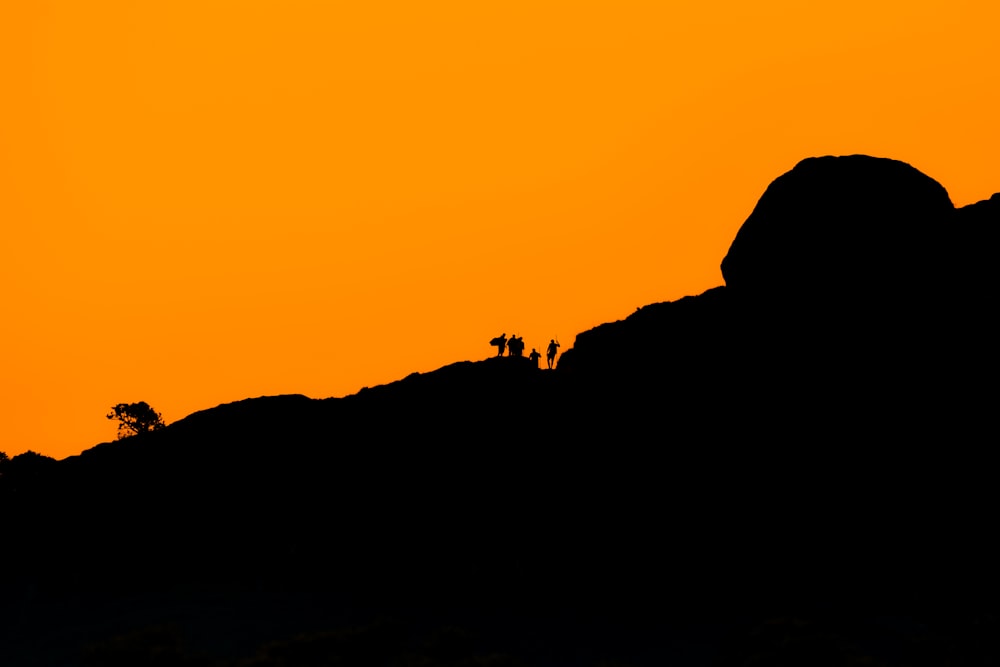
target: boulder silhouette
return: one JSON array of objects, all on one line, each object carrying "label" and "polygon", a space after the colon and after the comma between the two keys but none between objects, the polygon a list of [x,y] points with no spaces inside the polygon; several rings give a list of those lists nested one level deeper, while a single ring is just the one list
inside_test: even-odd
[{"label": "boulder silhouette", "polygon": [[816,307],[849,300],[854,304],[879,300],[889,293],[895,298],[922,290],[935,281],[940,238],[955,209],[944,187],[910,165],[896,160],[859,155],[807,158],[771,183],[737,234],[720,266],[727,286],[751,298],[769,300],[806,295]]},{"label": "boulder silhouette", "polygon": [[[1000,231],[1000,196],[956,210],[942,185],[904,162],[862,155],[807,158],[771,183],[736,236],[721,266],[726,285],[678,301],[644,306],[626,318],[581,333],[559,363],[562,374],[581,390],[576,402],[591,401],[594,409],[610,404],[633,425],[658,409],[669,415],[672,438],[687,432],[689,441],[728,428],[727,439],[758,434],[772,442],[793,442],[823,434],[858,442],[860,433],[894,444],[919,435],[945,439],[974,431],[992,394],[980,391],[984,379],[1000,372],[993,341],[1000,332],[993,316],[1000,291],[992,257]],[[634,363],[621,362],[625,350],[633,354]],[[615,386],[613,398],[602,389]]]}]

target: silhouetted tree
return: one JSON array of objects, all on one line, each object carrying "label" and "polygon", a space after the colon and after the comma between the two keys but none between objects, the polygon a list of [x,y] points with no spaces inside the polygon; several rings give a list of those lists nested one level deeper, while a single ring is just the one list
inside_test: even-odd
[{"label": "silhouetted tree", "polygon": [[166,426],[161,415],[145,402],[140,402],[127,404],[121,403],[115,405],[110,413],[106,415],[109,420],[118,420],[118,440],[137,434],[158,430]]}]

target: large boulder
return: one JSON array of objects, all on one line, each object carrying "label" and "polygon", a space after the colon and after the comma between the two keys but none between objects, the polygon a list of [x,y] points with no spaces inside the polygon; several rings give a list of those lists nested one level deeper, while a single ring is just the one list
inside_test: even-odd
[{"label": "large boulder", "polygon": [[728,288],[755,301],[806,297],[817,306],[826,307],[835,302],[856,304],[898,298],[924,291],[932,283],[939,264],[940,238],[955,209],[944,186],[904,162],[861,155],[807,158],[771,183],[737,234],[720,266]]}]

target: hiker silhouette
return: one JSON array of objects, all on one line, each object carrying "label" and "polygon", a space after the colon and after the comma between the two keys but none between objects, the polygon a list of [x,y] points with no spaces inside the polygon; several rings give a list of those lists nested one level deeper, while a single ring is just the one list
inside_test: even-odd
[{"label": "hiker silhouette", "polygon": [[551,339],[547,349],[546,357],[547,361],[547,365],[549,369],[552,369],[557,353],[557,349],[561,346],[558,342],[553,339]]},{"label": "hiker silhouette", "polygon": [[502,333],[501,335],[490,340],[490,345],[498,347],[497,357],[503,356],[507,343],[506,334]]},{"label": "hiker silhouette", "polygon": [[535,367],[539,367],[539,361],[542,355],[534,348],[532,348],[531,352],[528,356],[529,360],[537,366]]},{"label": "hiker silhouette", "polygon": [[524,347],[523,339],[515,335],[510,338],[507,345],[509,357],[521,357],[523,353]]}]

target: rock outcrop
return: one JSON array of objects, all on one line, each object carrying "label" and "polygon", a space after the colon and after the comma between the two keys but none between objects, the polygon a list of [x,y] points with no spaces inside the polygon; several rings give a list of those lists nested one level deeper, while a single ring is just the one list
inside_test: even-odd
[{"label": "rock outcrop", "polygon": [[728,439],[764,438],[773,442],[840,438],[854,443],[875,436],[890,447],[917,436],[961,440],[985,424],[985,402],[996,394],[980,389],[1000,371],[994,342],[1000,333],[994,317],[1000,297],[994,253],[1000,236],[1000,196],[956,210],[943,186],[906,163],[888,159],[855,155],[805,159],[770,185],[738,233],[721,265],[726,285],[674,302],[645,306],[625,319],[580,334],[558,368],[582,387],[581,400],[600,394],[602,404],[610,399],[599,387],[617,386],[613,399],[632,420],[654,408],[671,417],[672,434],[712,432]]},{"label": "rock outcrop", "polygon": [[860,155],[806,159],[771,183],[737,234],[721,266],[726,286],[750,298],[769,300],[805,295],[817,309],[834,302],[855,305],[921,294],[941,279],[942,257],[942,240],[952,219],[953,205],[945,189],[940,184],[904,162]]}]

